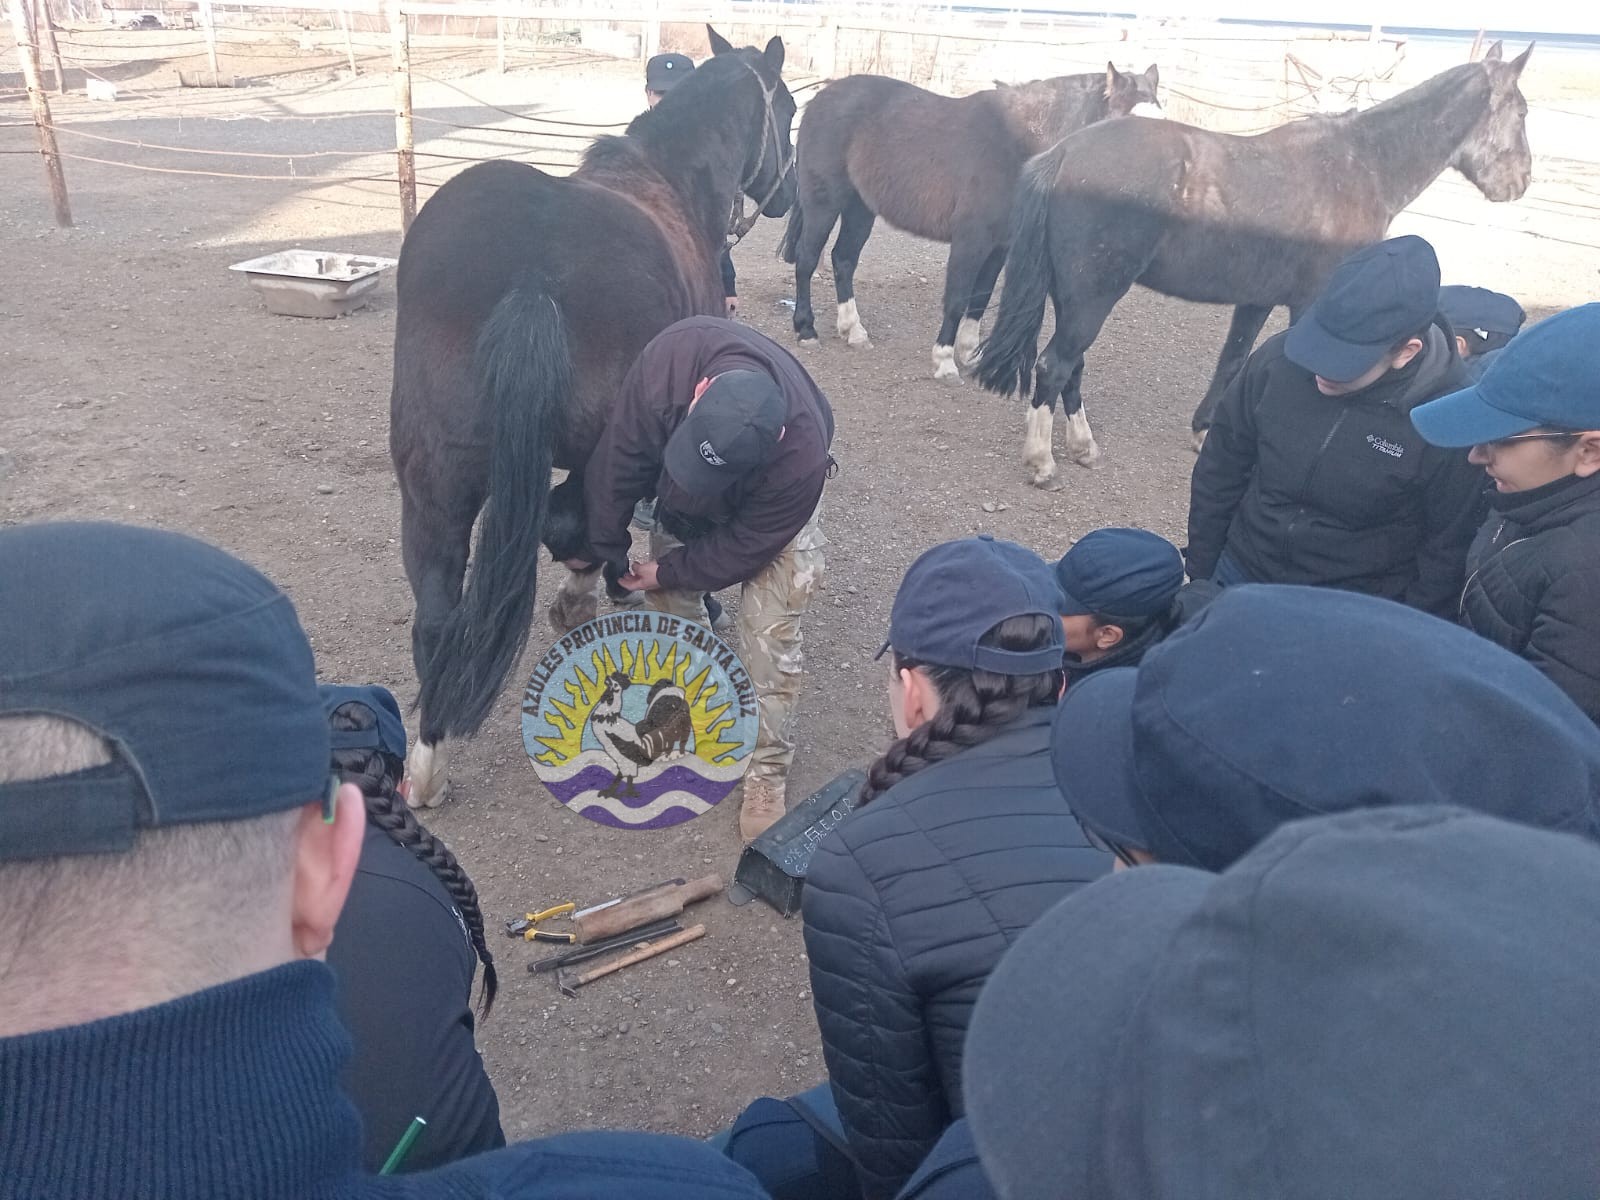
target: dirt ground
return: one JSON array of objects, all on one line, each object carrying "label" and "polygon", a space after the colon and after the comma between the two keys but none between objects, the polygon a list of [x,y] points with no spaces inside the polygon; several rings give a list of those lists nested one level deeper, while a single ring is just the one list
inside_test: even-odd
[{"label": "dirt ground", "polygon": [[[383,682],[408,703],[416,691],[408,652],[412,602],[400,567],[397,496],[385,443],[394,304],[389,280],[370,309],[338,322],[271,317],[228,264],[295,245],[395,255],[400,247],[392,185],[211,178],[76,161],[67,164],[77,228],[55,230],[29,127],[1,130],[0,179],[0,521],[107,518],[182,529],[223,545],[261,567],[293,595],[328,679]],[[831,334],[831,280],[817,281],[823,342],[804,358],[835,404],[841,472],[827,494],[827,589],[806,622],[808,665],[791,793],[798,797],[873,755],[889,738],[882,665],[872,662],[899,575],[916,554],[936,541],[988,529],[1054,557],[1089,529],[1135,523],[1182,541],[1189,467],[1187,413],[1204,389],[1229,314],[1136,291],[1117,309],[1089,358],[1084,394],[1106,455],[1094,473],[1064,465],[1061,491],[1028,488],[1019,463],[1022,410],[969,385],[941,386],[929,378],[943,250],[880,226],[857,274],[861,312],[876,348],[849,352]],[[708,1134],[755,1096],[789,1094],[822,1080],[799,922],[713,899],[695,913],[711,930],[704,941],[562,1000],[547,977],[525,973],[533,951],[494,934],[508,915],[570,899],[588,904],[666,877],[732,870],[738,845],[732,806],[665,832],[605,830],[552,802],[523,753],[516,709],[521,680],[553,639],[542,607],[523,665],[480,736],[455,751],[453,803],[427,817],[477,880],[502,974],[501,998],[479,1035],[511,1138],[592,1125]],[[179,92],[156,65],[125,80],[132,91],[115,105],[92,105],[78,94],[56,105],[59,120],[106,138],[227,151],[207,159],[63,137],[63,147],[83,156],[241,175],[284,172],[284,161],[240,154],[304,153],[298,174],[387,174],[392,156],[357,151],[393,143],[387,77],[347,81],[330,68],[227,94]],[[1483,283],[1524,295],[1536,313],[1594,298],[1600,168],[1567,145],[1548,153],[1534,128],[1539,181],[1523,203],[1491,207],[1457,175],[1441,180],[1397,226],[1436,239],[1449,281]],[[580,64],[449,78],[457,86],[516,111],[560,111],[580,120],[625,120],[639,101],[637,64]],[[418,126],[433,154],[510,153],[527,148],[510,120],[441,84],[421,84],[417,112],[450,125]],[[736,252],[744,319],[787,343],[792,278],[773,254],[781,228],[765,220]],[[0,90],[0,125],[26,120],[26,104]],[[424,177],[438,180],[460,165],[427,159]],[[1592,127],[1595,96],[1567,100]]]}]

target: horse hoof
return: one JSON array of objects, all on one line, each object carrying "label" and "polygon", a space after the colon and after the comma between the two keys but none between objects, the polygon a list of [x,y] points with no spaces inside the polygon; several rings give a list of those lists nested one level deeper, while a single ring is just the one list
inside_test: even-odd
[{"label": "horse hoof", "polygon": [[1088,450],[1072,456],[1074,462],[1079,466],[1090,470],[1099,469],[1103,464],[1103,459],[1101,451],[1097,444],[1091,446]]},{"label": "horse hoof", "polygon": [[797,337],[797,345],[804,349],[810,349],[819,347],[820,343],[817,336],[814,332],[809,334],[802,334]]},{"label": "horse hoof", "polygon": [[1203,447],[1207,434],[1207,430],[1201,430],[1193,431],[1191,435],[1191,448],[1194,453],[1199,454]]},{"label": "horse hoof", "polygon": [[559,591],[549,610],[549,618],[552,628],[559,634],[564,634],[598,615],[598,597],[592,592],[575,595]]},{"label": "horse hoof", "polygon": [[871,350],[873,346],[864,328],[858,325],[846,332],[840,332],[849,348]]},{"label": "horse hoof", "polygon": [[1061,491],[1063,486],[1058,476],[1055,466],[1051,464],[1048,468],[1036,469],[1029,483],[1036,488],[1046,491]]},{"label": "horse hoof", "polygon": [[438,752],[435,745],[420,741],[413,749],[407,767],[407,775],[410,785],[406,798],[408,807],[432,809],[441,806],[449,796],[449,781],[446,773],[444,756]]},{"label": "horse hoof", "polygon": [[614,598],[613,602],[616,607],[621,608],[633,609],[642,608],[646,602],[645,593],[640,591],[630,591],[619,597]]},{"label": "horse hoof", "polygon": [[943,359],[937,364],[933,373],[933,379],[940,381],[960,381],[960,373],[953,359]]}]

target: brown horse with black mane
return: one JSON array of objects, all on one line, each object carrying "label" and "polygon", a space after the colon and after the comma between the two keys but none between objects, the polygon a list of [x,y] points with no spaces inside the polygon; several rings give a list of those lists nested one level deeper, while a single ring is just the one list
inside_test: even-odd
[{"label": "brown horse with black mane", "polygon": [[[390,444],[401,493],[403,558],[415,601],[413,655],[420,686],[420,738],[411,762],[414,803],[434,804],[444,791],[441,739],[477,732],[523,648],[533,610],[540,543],[547,542],[558,560],[576,556],[584,544],[581,477],[627,368],[650,339],[675,320],[725,311],[718,266],[735,194],[743,191],[770,217],[783,216],[794,196],[790,130],[796,107],[781,78],[785,47],[774,37],[763,50],[736,49],[708,27],[714,56],[618,137],[597,138],[572,176],[557,177],[506,160],[475,165],[451,179],[422,207],[404,242],[399,262]],[[595,613],[598,570],[569,576],[557,600],[557,619],[566,628]],[[576,479],[547,494],[552,469],[559,466]],[[482,510],[470,576],[466,576],[472,529]]]},{"label": "brown horse with black mane", "polygon": [[838,306],[837,332],[851,346],[871,346],[854,299],[853,275],[877,215],[912,234],[951,244],[944,291],[943,322],[933,349],[934,378],[955,378],[977,343],[979,325],[1004,260],[1008,220],[1017,179],[1025,161],[1076,129],[1155,100],[1158,71],[1153,64],[1143,75],[1123,74],[1109,63],[1106,72],[1057,77],[1013,86],[1005,84],[961,98],[946,98],[892,78],[857,74],[829,84],[807,105],[797,142],[798,194],[784,238],[782,257],[796,266],[794,328],[801,342],[816,341],[810,282],[835,222],[840,226],[831,255]]},{"label": "brown horse with black mane", "polygon": [[[1023,458],[1037,486],[1048,486],[1056,471],[1050,440],[1057,396],[1070,420],[1068,454],[1083,465],[1092,465],[1100,454],[1081,407],[1082,358],[1114,306],[1135,283],[1184,300],[1235,305],[1233,321],[1211,382],[1192,420],[1197,444],[1222,393],[1243,364],[1273,307],[1286,304],[1296,320],[1343,256],[1383,238],[1392,220],[1448,167],[1455,167],[1491,201],[1517,200],[1529,185],[1532,161],[1524,127],[1527,107],[1517,83],[1533,47],[1505,63],[1497,41],[1482,61],[1454,67],[1366,111],[1307,118],[1252,137],[1214,133],[1175,122],[1137,118],[1108,121],[1074,134],[1027,165],[1015,199],[1006,282],[994,328],[978,352],[977,378],[990,391],[1028,394],[1031,373],[1037,370]],[[1037,345],[1047,296],[1054,302],[1055,332],[1042,356]]]}]

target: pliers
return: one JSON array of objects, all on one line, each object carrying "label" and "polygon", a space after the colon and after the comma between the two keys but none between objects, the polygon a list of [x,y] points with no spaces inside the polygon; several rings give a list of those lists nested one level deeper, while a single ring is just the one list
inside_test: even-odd
[{"label": "pliers", "polygon": [[577,905],[571,901],[534,913],[525,913],[522,919],[509,919],[505,925],[507,936],[528,941],[558,942],[570,944],[577,943],[576,933],[557,933],[536,928],[540,922],[573,913]]}]

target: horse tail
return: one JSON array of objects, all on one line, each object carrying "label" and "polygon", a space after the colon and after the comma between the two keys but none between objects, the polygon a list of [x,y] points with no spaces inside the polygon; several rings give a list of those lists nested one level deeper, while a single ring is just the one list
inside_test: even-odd
[{"label": "horse tail", "polygon": [[1030,394],[1046,300],[1055,282],[1049,250],[1049,219],[1054,180],[1061,160],[1058,152],[1047,152],[1031,161],[1023,171],[1012,206],[1009,247],[1005,264],[1005,282],[994,327],[977,352],[976,377],[983,388],[1007,396],[1019,391],[1024,398]]},{"label": "horse tail", "polygon": [[790,207],[784,234],[780,245],[779,254],[782,261],[789,264],[795,264],[797,255],[797,249],[803,230],[803,210],[798,191]]},{"label": "horse tail", "polygon": [[480,728],[525,644],[533,612],[538,562],[554,453],[564,429],[564,406],[574,393],[574,375],[564,323],[554,300],[535,286],[523,282],[499,300],[478,334],[474,362],[480,405],[491,421],[489,484],[464,594],[445,619],[436,649],[421,681],[419,705],[436,737],[469,736]]}]

